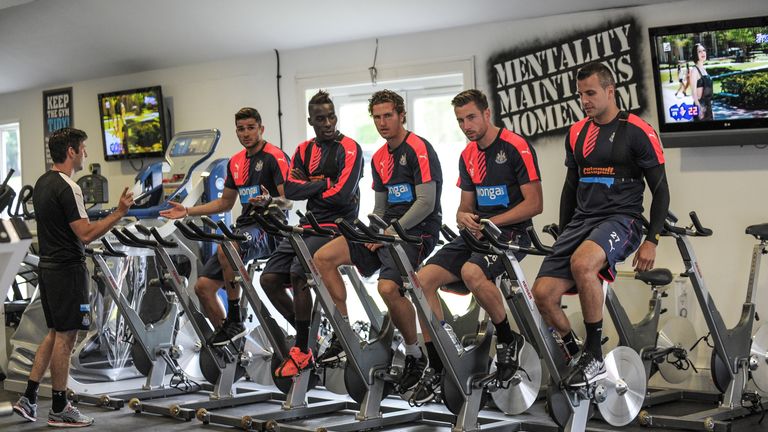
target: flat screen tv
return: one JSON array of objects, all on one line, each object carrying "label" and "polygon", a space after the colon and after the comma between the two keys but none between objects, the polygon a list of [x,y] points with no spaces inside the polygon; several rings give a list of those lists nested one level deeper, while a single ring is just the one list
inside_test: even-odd
[{"label": "flat screen tv", "polygon": [[655,91],[660,134],[666,147],[679,147],[768,144],[768,17],[748,18],[678,25],[649,29]]},{"label": "flat screen tv", "polygon": [[116,160],[149,157],[162,157],[167,143],[166,130],[166,123],[162,92],[160,86],[118,91],[98,95],[105,160],[109,161]]}]

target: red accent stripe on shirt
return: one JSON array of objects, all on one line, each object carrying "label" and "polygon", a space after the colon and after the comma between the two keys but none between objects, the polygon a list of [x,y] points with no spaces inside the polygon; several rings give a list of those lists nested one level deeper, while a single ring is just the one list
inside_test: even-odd
[{"label": "red accent stripe on shirt", "polygon": [[336,184],[331,188],[326,190],[322,195],[323,198],[327,198],[336,194],[343,189],[349,180],[351,174],[355,167],[355,164],[358,158],[358,148],[356,142],[350,138],[344,136],[341,141],[340,144],[343,149],[345,156],[343,169]]},{"label": "red accent stripe on shirt", "polygon": [[585,118],[574,124],[570,127],[569,132],[569,141],[572,151],[575,151],[576,140],[577,140],[580,133],[583,128],[590,119],[589,117],[585,117]]},{"label": "red accent stripe on shirt", "polygon": [[539,180],[540,176],[537,170],[533,157],[533,153],[527,141],[521,136],[503,128],[500,137],[505,141],[513,145],[518,152],[525,165],[529,180],[531,182]]},{"label": "red accent stripe on shirt", "polygon": [[596,145],[597,138],[601,129],[593,123],[589,123],[587,134],[583,148],[583,155],[585,158],[595,149]]},{"label": "red accent stripe on shirt", "polygon": [[425,142],[419,137],[413,133],[409,133],[406,138],[405,143],[414,150],[418,161],[421,173],[421,183],[427,183],[432,181],[430,166],[429,155]]},{"label": "red accent stripe on shirt", "polygon": [[[303,156],[310,141],[304,141],[298,146],[295,152],[291,163],[292,167],[296,167],[299,162],[303,163]],[[305,180],[296,178],[292,175],[292,171],[290,171],[288,177],[288,181],[299,184],[309,183]]]},{"label": "red accent stripe on shirt", "polygon": [[664,164],[665,162],[662,145],[658,135],[652,126],[636,115],[630,114],[628,117],[628,122],[640,128],[645,133],[652,145],[658,160],[659,164]]}]

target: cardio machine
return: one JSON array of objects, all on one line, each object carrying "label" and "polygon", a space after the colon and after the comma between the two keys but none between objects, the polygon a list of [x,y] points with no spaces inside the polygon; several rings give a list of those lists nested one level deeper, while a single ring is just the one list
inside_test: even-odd
[{"label": "cardio machine", "polygon": [[[768,328],[762,325],[752,338],[754,322],[756,318],[755,301],[759,271],[763,254],[768,254],[768,224],[753,225],[746,228],[746,234],[751,235],[759,241],[753,249],[746,297],[738,323],[732,328],[727,328],[708,290],[689,237],[706,237],[712,235],[712,230],[704,227],[695,212],[689,212],[691,226],[678,226],[679,220],[669,212],[662,236],[675,238],[685,269],[682,275],[689,278],[709,331],[707,338],[712,344],[711,371],[713,382],[723,396],[715,408],[685,415],[671,416],[659,415],[646,411],[640,412],[640,424],[651,427],[713,431],[723,431],[730,430],[729,420],[761,412],[761,398],[758,392],[750,390],[747,386],[750,377],[758,389],[764,392],[768,391]],[[694,392],[680,392],[680,398],[698,398]]]},{"label": "cardio machine", "polygon": [[[519,252],[541,255],[551,253],[551,249],[542,245],[532,228],[527,229],[534,247],[528,248],[498,240],[501,231],[489,220],[481,220],[482,233],[487,243],[477,239],[469,233],[463,232],[463,237],[473,250],[481,253],[498,255],[506,270],[506,276],[498,285],[517,322],[518,326],[537,349],[549,372],[550,380],[546,390],[547,404],[550,416],[566,432],[585,430],[587,421],[591,415],[592,405],[596,404],[603,418],[613,426],[623,426],[632,421],[640,410],[646,389],[644,367],[639,355],[632,348],[618,347],[607,354],[604,359],[608,373],[608,378],[579,389],[566,388],[561,385],[563,374],[568,366],[564,353],[548,325],[544,322],[533,299],[532,293],[514,253]],[[521,358],[521,372],[529,374],[539,366],[538,361],[527,362]],[[533,380],[526,380],[523,374],[520,378],[521,383],[528,383],[530,397],[535,398],[539,389],[533,387]]]}]

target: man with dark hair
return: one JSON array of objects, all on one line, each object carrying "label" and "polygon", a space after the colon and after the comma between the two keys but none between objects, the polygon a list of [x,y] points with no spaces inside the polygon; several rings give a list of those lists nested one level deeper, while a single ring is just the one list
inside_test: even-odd
[{"label": "man with dark hair", "polygon": [[[660,140],[651,126],[637,116],[621,111],[617,105],[615,83],[610,69],[597,61],[584,66],[577,72],[577,89],[586,117],[571,126],[565,142],[567,174],[561,197],[559,226],[562,232],[554,245],[554,253],[546,257],[540,269],[533,291],[536,302],[545,320],[557,330],[569,356],[576,356],[579,351],[571,326],[560,305],[562,295],[578,293],[587,333],[582,353],[564,379],[564,386],[581,387],[595,382],[607,376],[601,349],[602,317],[604,297],[601,280],[612,282],[615,277],[615,265],[628,257],[638,248],[633,264],[638,272],[653,268],[658,240],[667,213],[670,199],[664,166],[664,156]],[[641,245],[644,183],[645,178],[653,195],[647,236]]]},{"label": "man with dark hair", "polygon": [[[459,162],[459,177],[457,185],[461,190],[461,198],[456,217],[457,225],[479,237],[480,219],[489,219],[502,230],[502,240],[524,245],[531,244],[525,229],[532,225],[531,218],[543,211],[541,179],[534,148],[522,137],[508,130],[493,125],[486,96],[477,89],[462,91],[452,101],[459,127],[470,141],[462,153]],[[460,343],[450,326],[443,321],[443,313],[437,293],[438,288],[462,280],[478,302],[488,313],[496,329],[497,341],[496,349],[497,379],[503,388],[517,372],[519,355],[525,341],[522,336],[511,329],[500,291],[493,281],[505,271],[502,263],[493,256],[473,252],[460,236],[438,251],[418,273],[419,282],[435,316],[439,319],[458,347]],[[412,401],[419,405],[432,399],[443,372],[443,366],[425,325],[421,325],[429,359],[430,368],[412,396]],[[415,332],[415,321],[411,321],[409,330],[402,333]],[[521,260],[525,256],[518,253],[517,258]]]},{"label": "man with dark hair", "polygon": [[[360,145],[352,139],[337,131],[336,126],[338,121],[333,102],[327,92],[320,90],[308,102],[308,123],[314,128],[315,138],[299,144],[293,157],[291,170],[286,185],[286,196],[293,200],[307,200],[306,207],[322,226],[336,230],[335,220],[339,218],[352,222],[358,215],[360,195],[359,182],[363,172],[363,157]],[[312,309],[312,297],[307,285],[305,273],[290,242],[287,238],[281,243],[264,268],[260,281],[268,296],[276,307],[296,329],[296,340],[287,357],[275,371],[277,377],[292,377],[314,364],[314,357],[309,345],[309,332]],[[332,239],[325,237],[306,235],[304,240],[311,255]],[[286,292],[284,287],[289,284],[293,289],[293,300]],[[301,224],[309,223],[302,219]]]},{"label": "man with dark hair", "polygon": [[25,393],[13,407],[15,412],[30,421],[36,421],[37,393],[40,381],[50,365],[53,403],[48,415],[48,425],[54,427],[78,427],[91,426],[93,419],[83,415],[67,401],[66,395],[71,353],[78,331],[90,328],[91,318],[88,291],[89,277],[85,262],[84,245],[96,240],[106,233],[122,218],[133,203],[133,193],[126,187],[120,197],[117,209],[106,217],[91,224],[84,207],[82,190],[71,178],[76,172],[82,170],[87,153],[85,143],[87,136],[85,132],[71,128],[64,128],[56,131],[50,136],[48,144],[54,167],[39,178],[34,186],[33,199],[37,227],[40,258],[38,274],[41,303],[49,332],[37,350]]},{"label": "man with dark hair", "polygon": [[[411,264],[416,267],[430,254],[436,243],[441,223],[440,197],[442,181],[441,166],[437,155],[429,142],[404,128],[406,111],[402,97],[394,92],[383,90],[373,94],[369,102],[369,110],[379,134],[387,141],[373,156],[371,163],[375,196],[374,213],[386,221],[397,220],[409,234],[422,237],[422,245],[407,244],[403,245]],[[415,325],[407,326],[415,318],[412,304],[401,293],[403,284],[400,272],[388,248],[381,248],[381,244],[363,244],[348,242],[346,238],[340,236],[327,244],[315,254],[315,263],[340,313],[347,317],[346,288],[337,267],[354,263],[362,275],[367,277],[379,270],[378,289],[388,307],[390,316],[394,324],[401,329],[405,341],[406,355],[405,372],[400,381],[401,390],[412,389],[418,382],[427,366],[427,361],[418,344]],[[337,340],[326,351],[331,353],[324,357],[329,361],[336,360],[344,354]],[[386,232],[393,232],[390,226]]]},{"label": "man with dark hair", "polygon": [[[244,107],[235,114],[236,131],[238,139],[244,148],[230,159],[224,189],[221,197],[207,203],[187,208],[176,202],[168,202],[172,207],[159,213],[162,217],[177,218],[215,214],[231,210],[239,199],[242,206],[242,211],[236,222],[238,233],[248,238],[237,245],[244,262],[269,256],[275,249],[276,242],[257,225],[250,215],[254,208],[266,207],[273,201],[286,208],[291,205],[284,197],[284,184],[288,174],[289,158],[281,149],[263,139],[264,127],[259,113],[255,108]],[[224,346],[244,336],[246,332],[241,311],[239,306],[241,293],[240,286],[234,283],[234,272],[220,245],[215,253],[206,263],[195,285],[195,291],[208,318],[217,329],[208,342],[214,346]],[[226,313],[217,293],[222,286],[226,286],[228,305]]]}]

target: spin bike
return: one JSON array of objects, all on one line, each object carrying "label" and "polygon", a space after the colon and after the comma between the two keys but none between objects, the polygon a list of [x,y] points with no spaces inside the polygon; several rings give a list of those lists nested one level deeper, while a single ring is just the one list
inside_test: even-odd
[{"label": "spin bike", "polygon": [[[174,403],[170,406],[149,403],[136,398],[130,399],[128,407],[138,413],[145,412],[163,415],[190,421],[200,408],[210,409],[237,406],[271,399],[271,392],[250,391],[242,392],[234,387],[234,382],[240,379],[245,373],[245,369],[252,360],[252,356],[245,349],[245,341],[241,339],[223,347],[210,347],[206,342],[214,332],[212,327],[187,291],[187,279],[180,275],[168,250],[185,249],[185,245],[177,239],[164,239],[155,227],[148,229],[139,223],[132,225],[138,232],[137,234],[126,228],[111,230],[118,241],[128,247],[152,250],[159,261],[162,270],[161,285],[174,293],[182,310],[200,341],[200,367],[203,375],[208,382],[214,384],[207,401],[202,401]],[[176,220],[175,225],[184,235],[193,231],[188,227],[194,225],[191,221],[186,225]]]},{"label": "spin bike", "polygon": [[[651,288],[651,296],[646,313],[640,321],[633,323],[619,299],[612,285],[607,282],[602,282],[605,296],[605,305],[618,335],[618,345],[632,348],[641,356],[648,381],[658,371],[668,383],[679,384],[688,379],[695,368],[690,360],[690,352],[697,339],[692,325],[689,320],[681,317],[670,318],[659,330],[660,318],[668,310],[662,307],[662,299],[668,296],[666,290],[673,280],[672,272],[664,267],[642,272],[635,272],[635,278]],[[645,407],[666,402],[668,397],[667,392],[653,391],[646,396]],[[557,240],[560,231],[556,223],[544,226],[543,230]],[[581,323],[584,319],[575,319],[573,314],[570,318],[572,323]]]},{"label": "spin bike", "polygon": [[[608,378],[575,390],[561,385],[563,374],[568,367],[564,353],[550,328],[540,315],[522,269],[514,254],[518,252],[541,255],[551,253],[551,249],[542,245],[531,226],[527,231],[534,247],[528,248],[498,240],[501,232],[490,220],[481,220],[481,230],[487,243],[479,240],[467,232],[462,232],[462,236],[470,247],[477,252],[499,256],[505,268],[507,277],[500,280],[499,287],[513,314],[519,327],[533,342],[549,371],[550,379],[546,392],[549,414],[556,423],[567,432],[584,431],[591,412],[592,403],[596,404],[603,418],[613,426],[623,426],[632,421],[640,410],[646,387],[644,367],[639,355],[629,347],[618,347],[607,354],[605,361]],[[537,358],[530,362],[521,357],[520,382],[528,381],[527,387],[532,399],[539,393],[534,381],[528,378],[540,365]]]},{"label": "spin bike", "polygon": [[[714,345],[711,360],[711,371],[714,384],[722,394],[718,407],[682,416],[664,416],[642,411],[639,419],[641,424],[651,427],[714,431],[726,431],[731,429],[728,421],[762,411],[760,394],[748,389],[747,385],[750,377],[758,389],[768,392],[768,327],[762,325],[752,339],[753,324],[756,318],[755,298],[762,255],[768,254],[768,224],[753,225],[746,228],[746,234],[754,236],[758,241],[753,250],[746,297],[739,322],[728,330],[708,290],[689,237],[709,237],[713,230],[704,227],[695,212],[689,212],[691,225],[686,227],[676,225],[680,221],[669,212],[662,236],[674,237],[685,267],[683,275],[689,278],[709,331],[707,338]],[[683,392],[681,399],[693,395]]]}]

